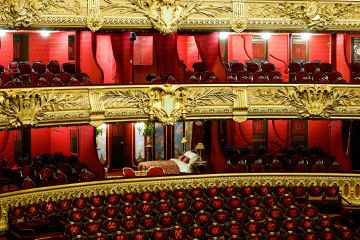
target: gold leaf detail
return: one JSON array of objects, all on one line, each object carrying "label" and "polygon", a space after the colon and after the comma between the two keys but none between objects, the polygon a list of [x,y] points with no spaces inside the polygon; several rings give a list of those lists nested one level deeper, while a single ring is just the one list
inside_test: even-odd
[{"label": "gold leaf detail", "polygon": [[232,9],[219,4],[203,5],[203,1],[196,1],[191,3],[187,3],[177,0],[158,0],[154,1],[138,0],[128,0],[128,3],[119,2],[116,0],[103,0],[106,4],[105,6],[101,6],[101,10],[116,11],[117,14],[121,15],[131,13],[139,13],[148,18],[154,28],[164,34],[170,34],[175,32],[179,29],[181,24],[190,16],[195,14],[202,15],[209,17],[214,17],[216,13],[228,12]]},{"label": "gold leaf detail", "polygon": [[338,89],[334,90],[331,86],[316,86],[312,87],[304,86],[297,86],[293,89],[287,88],[286,89],[266,90],[263,89],[255,90],[252,97],[255,101],[258,100],[268,102],[275,105],[288,105],[296,108],[298,112],[298,116],[301,118],[330,118],[330,115],[334,112],[336,107],[349,105],[360,100],[360,96],[350,89]]}]

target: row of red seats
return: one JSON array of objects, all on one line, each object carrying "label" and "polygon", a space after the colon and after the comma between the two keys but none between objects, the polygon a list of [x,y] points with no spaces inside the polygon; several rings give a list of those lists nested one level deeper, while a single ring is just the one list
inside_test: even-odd
[{"label": "row of red seats", "polygon": [[351,82],[358,83],[360,80],[360,62],[353,62],[355,63],[351,63],[350,66],[351,78]]},{"label": "row of red seats", "polygon": [[70,73],[68,74],[73,74],[77,73],[76,65],[74,63],[66,62],[68,63],[63,63],[61,67],[60,63],[56,60],[52,60],[47,64],[46,64],[41,61],[35,61],[31,64],[25,61],[26,62],[20,62],[12,61],[8,63],[8,67],[7,70],[4,66],[0,65],[0,72],[5,72],[6,70],[12,73],[27,74],[31,74],[29,73],[35,72],[39,74],[43,74],[47,72],[52,72],[50,73],[57,74],[63,72]]},{"label": "row of red seats", "polygon": [[70,86],[87,85],[91,85],[93,84],[86,73],[77,73],[73,75],[69,74],[70,73],[63,72],[56,74],[50,73],[52,72],[47,72],[43,74],[39,74],[34,72],[30,72],[32,73],[26,74],[17,75],[6,73],[0,73],[0,87],[23,87],[28,86],[26,87],[37,86],[63,86],[67,85]]},{"label": "row of red seats", "polygon": [[[107,194],[94,194],[90,197],[76,196],[72,199],[64,198],[56,201],[50,200],[37,203],[26,203],[10,208],[11,237],[34,237],[50,227],[59,231],[61,237],[61,228],[67,239],[96,239],[100,240],[113,239],[153,239],[157,240],[166,239],[211,239],[215,238],[238,239],[352,239],[353,233],[348,222],[342,220],[340,213],[334,214],[324,213],[322,209],[310,203],[307,198],[304,203],[298,203],[298,196],[313,192],[331,190],[329,197],[340,197],[337,186],[313,186],[314,190],[300,186],[293,187],[264,185],[255,187],[247,186],[238,187],[234,186],[165,190],[120,193],[114,192]],[[336,201],[337,206],[342,201]]]},{"label": "row of red seats", "polygon": [[304,63],[298,62],[294,62],[290,63],[288,67],[289,75],[289,81],[295,83],[322,83],[326,84],[328,83],[341,84],[345,84],[346,82],[342,77],[341,73],[338,72],[330,63],[317,61],[309,62]]}]

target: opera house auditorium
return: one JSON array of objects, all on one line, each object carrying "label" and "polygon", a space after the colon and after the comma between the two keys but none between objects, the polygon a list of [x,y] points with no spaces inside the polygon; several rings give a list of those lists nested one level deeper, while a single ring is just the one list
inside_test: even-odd
[{"label": "opera house auditorium", "polygon": [[223,0],[3,0],[0,7],[0,240],[24,239],[29,240],[222,240],[233,239],[256,240],[360,240],[360,0],[333,1],[313,0]]}]

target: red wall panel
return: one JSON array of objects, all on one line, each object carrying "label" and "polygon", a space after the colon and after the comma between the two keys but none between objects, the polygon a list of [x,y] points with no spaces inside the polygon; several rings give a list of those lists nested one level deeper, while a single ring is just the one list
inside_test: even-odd
[{"label": "red wall panel", "polygon": [[252,148],[252,129],[253,129],[252,125],[252,120],[247,120],[241,123],[234,122],[234,134],[235,132],[234,141],[234,145],[236,146],[247,147]]},{"label": "red wall panel", "polygon": [[105,174],[103,166],[100,163],[97,154],[96,148],[94,131],[94,127],[90,126],[81,126],[80,129],[79,140],[80,138],[79,151],[79,159],[87,165],[92,171],[96,176],[98,180],[104,179],[105,178]]},{"label": "red wall panel", "polygon": [[51,128],[39,128],[37,129],[31,129],[31,153],[32,157],[45,153],[51,153],[50,137]]},{"label": "red wall panel", "polygon": [[252,38],[251,34],[230,34],[228,37],[228,60],[237,60],[242,63],[244,63],[246,59],[247,60],[251,60],[253,56],[252,45]]},{"label": "red wall panel", "polygon": [[49,42],[52,37],[51,33],[48,37],[44,37],[38,32],[31,32],[33,33],[29,33],[29,61],[30,65],[34,60],[40,60],[46,63],[49,61]]},{"label": "red wall panel", "polygon": [[60,152],[61,152],[65,155],[70,155],[70,127],[53,127],[55,128],[50,128],[50,149],[51,153]]},{"label": "red wall panel", "polygon": [[289,35],[287,34],[279,34],[281,35],[275,34],[277,35],[272,35],[268,41],[268,61],[274,64],[275,64],[276,69],[283,75],[283,80],[284,82],[288,82],[288,76],[287,67],[289,63],[289,56],[288,52],[289,46]]},{"label": "red wall panel", "polygon": [[288,120],[268,120],[268,151],[271,153],[278,153],[287,148],[288,144]]},{"label": "red wall panel", "polygon": [[111,41],[111,39],[109,35],[96,35],[97,39],[96,56],[97,61],[104,74],[104,78],[103,83],[106,84],[114,84],[115,82],[116,70],[116,62],[114,57],[113,52]]},{"label": "red wall panel", "polygon": [[88,74],[90,78],[93,82],[97,84],[101,84],[103,82],[103,78],[102,73],[96,62],[95,55],[92,47],[93,35],[91,32],[87,31],[81,31],[79,35],[76,37],[80,36],[80,70]]},{"label": "red wall panel", "polygon": [[65,62],[74,62],[74,60],[69,60],[68,57],[68,36],[71,35],[75,35],[75,32],[55,32],[50,34],[49,39],[49,60],[58,60],[60,64],[64,63]]},{"label": "red wall panel", "polygon": [[343,149],[344,144],[343,146],[342,127],[342,121],[340,120],[332,120],[330,124],[330,128],[331,138],[330,137],[331,145],[331,153],[335,156],[337,160],[342,166],[345,171],[351,171],[352,167],[352,164],[350,159],[345,154],[345,149]]},{"label": "red wall panel", "polygon": [[180,61],[181,59],[187,67],[187,69],[192,70],[192,65],[193,63],[201,61],[201,60],[194,36],[184,35],[179,35],[178,38],[177,43],[177,47]]},{"label": "red wall panel", "polygon": [[328,152],[330,152],[331,146],[331,144],[329,140],[330,138],[330,125],[331,121],[329,120],[308,120],[308,147],[317,146]]},{"label": "red wall panel", "polygon": [[312,35],[309,41],[309,61],[318,60],[322,62],[331,62],[330,56],[331,48],[331,35],[329,34],[322,34],[320,35]]},{"label": "red wall panel", "polygon": [[4,36],[0,38],[1,42],[0,53],[0,64],[6,67],[8,66],[8,62],[13,60],[13,34],[8,32],[6,32],[5,36]]},{"label": "red wall panel", "polygon": [[14,163],[14,143],[19,137],[19,131],[17,130],[2,130],[4,131],[0,131],[0,139],[2,139],[2,143],[6,144],[4,147],[2,152],[0,152],[0,155],[8,160],[8,164],[11,165],[15,164]]}]

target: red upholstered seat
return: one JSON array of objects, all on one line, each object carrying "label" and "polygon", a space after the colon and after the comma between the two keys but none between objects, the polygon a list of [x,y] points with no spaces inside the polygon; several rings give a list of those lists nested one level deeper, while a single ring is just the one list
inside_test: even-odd
[{"label": "red upholstered seat", "polygon": [[273,71],[268,73],[268,78],[269,82],[282,82],[282,74],[278,71]]},{"label": "red upholstered seat", "polygon": [[32,67],[33,71],[39,74],[44,74],[47,70],[47,68],[45,64],[38,62],[34,62],[32,65]]},{"label": "red upholstered seat", "polygon": [[26,63],[19,63],[18,66],[19,72],[22,74],[28,74],[32,72],[32,68],[30,64]]},{"label": "red upholstered seat", "polygon": [[133,177],[137,176],[135,174],[135,172],[132,168],[126,167],[125,166],[122,170],[123,176],[126,178]]},{"label": "red upholstered seat", "polygon": [[319,66],[321,72],[328,73],[334,70],[333,69],[333,68],[331,64],[326,62],[321,62]]},{"label": "red upholstered seat", "polygon": [[65,72],[71,74],[75,74],[76,72],[76,67],[75,63],[63,63],[62,66],[63,72]]},{"label": "red upholstered seat", "polygon": [[261,63],[261,67],[262,71],[266,73],[270,73],[271,72],[276,70],[274,69],[276,69],[274,64],[269,62],[263,62],[265,63]]},{"label": "red upholstered seat", "polygon": [[296,82],[301,83],[311,83],[312,81],[312,79],[308,72],[302,71],[303,72],[298,72],[296,75]]},{"label": "red upholstered seat", "polygon": [[165,174],[163,169],[160,167],[150,167],[147,171],[147,176],[161,176]]},{"label": "red upholstered seat", "polygon": [[305,63],[304,66],[304,71],[310,74],[313,74],[316,70],[317,69],[316,64],[315,64],[312,62],[308,63]]},{"label": "red upholstered seat", "polygon": [[57,62],[52,62],[52,61],[48,63],[47,67],[48,71],[54,74],[57,74],[61,72],[60,64]]},{"label": "red upholstered seat", "polygon": [[264,82],[268,81],[268,79],[265,73],[263,72],[253,72],[252,75],[253,82],[257,83]]},{"label": "red upholstered seat", "polygon": [[249,73],[253,73],[259,71],[259,65],[257,63],[253,62],[246,62],[246,66],[247,70]]}]

